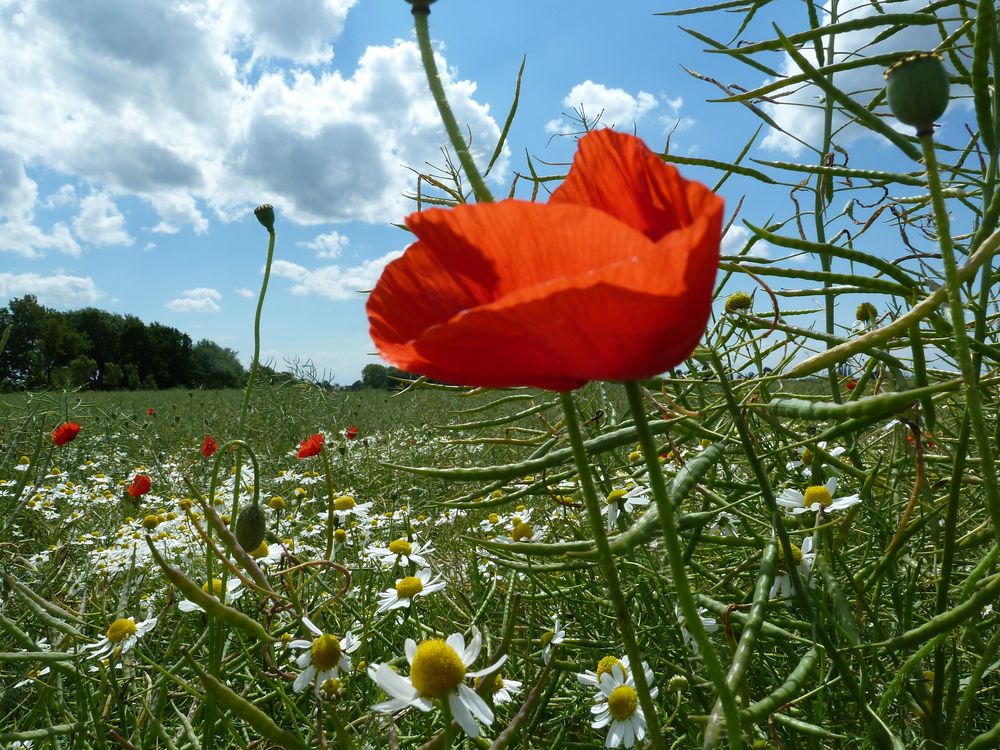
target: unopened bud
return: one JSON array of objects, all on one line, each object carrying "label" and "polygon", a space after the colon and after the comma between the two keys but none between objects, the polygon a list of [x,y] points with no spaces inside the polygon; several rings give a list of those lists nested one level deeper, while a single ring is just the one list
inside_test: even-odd
[{"label": "unopened bud", "polygon": [[274,232],[274,227],[275,215],[273,206],[269,204],[261,204],[255,208],[254,213],[259,222],[270,232]]}]

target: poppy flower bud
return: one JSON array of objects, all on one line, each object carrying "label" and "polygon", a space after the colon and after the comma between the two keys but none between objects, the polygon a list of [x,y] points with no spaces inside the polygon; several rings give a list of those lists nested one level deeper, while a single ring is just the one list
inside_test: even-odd
[{"label": "poppy flower bud", "polygon": [[429,6],[437,0],[406,0],[411,4],[413,13],[429,13],[430,11]]},{"label": "poppy flower bud", "polygon": [[949,100],[949,79],[941,56],[935,53],[917,53],[903,58],[888,68],[884,75],[887,82],[887,98],[891,111],[900,122],[915,127],[919,136],[932,132],[934,123],[946,110]]},{"label": "poppy flower bud", "polygon": [[266,519],[259,505],[253,503],[243,508],[237,517],[235,527],[235,536],[244,550],[251,551],[256,550],[264,540],[266,528]]},{"label": "poppy flower bud", "polygon": [[275,214],[272,204],[261,204],[254,209],[254,213],[259,222],[270,232],[274,231]]}]

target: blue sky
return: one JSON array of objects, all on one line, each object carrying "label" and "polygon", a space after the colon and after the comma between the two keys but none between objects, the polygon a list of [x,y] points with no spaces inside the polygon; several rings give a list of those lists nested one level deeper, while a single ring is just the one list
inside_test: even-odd
[{"label": "blue sky", "polygon": [[[246,361],[252,349],[252,317],[265,254],[266,234],[250,213],[258,202],[272,202],[278,210],[278,246],[263,328],[263,355],[282,369],[287,360],[311,361],[326,378],[349,384],[373,358],[360,291],[373,285],[381,268],[408,245],[407,234],[392,225],[414,208],[401,194],[414,189],[413,167],[438,163],[445,138],[427,91],[412,35],[409,8],[402,0],[301,0],[293,4],[253,0],[89,0],[85,3],[0,1],[0,46],[7,51],[0,67],[8,87],[0,112],[0,302],[30,292],[52,308],[69,309],[91,305],[170,325],[237,350]],[[525,170],[525,150],[538,160],[558,162],[572,158],[573,138],[552,136],[572,124],[560,115],[580,105],[609,125],[636,131],[658,150],[672,128],[671,152],[724,160],[735,157],[757,125],[739,106],[704,103],[721,92],[683,72],[680,63],[725,82],[759,85],[766,76],[732,64],[677,28],[679,22],[727,41],[739,20],[724,14],[676,19],[653,14],[680,5],[673,0],[623,2],[515,0],[505,3],[439,0],[430,19],[453,106],[481,150],[491,152],[510,104],[521,55],[527,56],[519,111],[493,185],[505,195],[515,170]],[[805,3],[783,0],[768,7],[743,38],[768,37],[771,19],[793,30],[805,26]],[[749,189],[742,216],[761,224],[772,209],[772,196],[735,179],[724,190],[731,207]],[[816,160],[779,133],[762,133],[753,157]],[[810,142],[817,137],[815,110],[788,107],[778,120]],[[884,161],[875,168],[898,166],[898,158],[885,145],[860,143],[854,147]],[[918,29],[902,45],[932,44],[937,31]],[[725,247],[738,250],[748,235],[737,223]],[[714,183],[715,173],[685,168],[684,172]],[[776,68],[789,65],[783,54],[770,60]]]}]

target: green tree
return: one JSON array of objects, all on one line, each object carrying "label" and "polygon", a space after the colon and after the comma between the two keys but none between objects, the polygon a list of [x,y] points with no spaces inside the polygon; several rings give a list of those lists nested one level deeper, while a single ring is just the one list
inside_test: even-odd
[{"label": "green tree", "polygon": [[389,372],[388,368],[379,364],[372,363],[365,366],[362,371],[362,384],[366,387],[377,389],[383,389],[387,387],[388,383]]},{"label": "green tree", "polygon": [[192,385],[210,388],[233,388],[241,386],[246,374],[236,352],[228,348],[224,348],[209,340],[202,339],[191,349],[191,375]]}]

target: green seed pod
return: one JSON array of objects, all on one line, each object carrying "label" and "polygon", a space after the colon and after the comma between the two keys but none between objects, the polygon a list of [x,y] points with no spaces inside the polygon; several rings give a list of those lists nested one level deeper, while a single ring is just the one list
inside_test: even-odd
[{"label": "green seed pod", "polygon": [[903,58],[888,68],[886,72],[888,102],[894,116],[901,122],[915,127],[919,136],[933,131],[933,123],[946,111],[949,100],[949,80],[942,58],[935,53],[918,53]]},{"label": "green seed pod", "polygon": [[251,551],[256,550],[264,540],[266,529],[266,520],[264,514],[259,505],[254,503],[243,508],[238,515],[235,526],[235,536],[244,550]]},{"label": "green seed pod", "polygon": [[259,222],[270,232],[274,231],[275,212],[272,205],[268,204],[260,204],[254,211],[254,213]]}]

